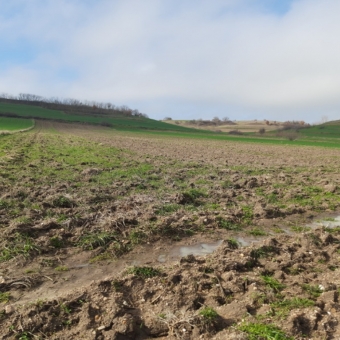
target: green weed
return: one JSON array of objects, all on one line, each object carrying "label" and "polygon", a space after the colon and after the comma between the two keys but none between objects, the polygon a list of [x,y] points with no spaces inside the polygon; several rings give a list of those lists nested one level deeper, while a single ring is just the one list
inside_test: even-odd
[{"label": "green weed", "polygon": [[160,269],[159,271],[158,269],[151,267],[140,267],[136,266],[128,269],[127,272],[128,274],[132,274],[138,277],[144,278],[150,278],[161,275]]},{"label": "green weed", "polygon": [[51,238],[50,237],[50,242],[51,246],[53,246],[55,248],[62,248],[63,246],[63,240],[60,238],[56,236]]},{"label": "green weed", "polygon": [[233,249],[237,249],[239,246],[239,242],[237,240],[233,238],[230,238],[226,240],[228,244],[229,247]]},{"label": "green weed", "polygon": [[111,241],[115,239],[114,234],[105,232],[101,232],[103,233],[98,233],[88,234],[83,236],[79,239],[78,244],[81,247],[85,250],[92,250],[99,247],[103,247],[108,245]]},{"label": "green weed", "polygon": [[303,284],[302,287],[303,290],[308,293],[311,298],[316,299],[322,294],[323,290],[317,285],[315,285]]},{"label": "green weed", "polygon": [[276,314],[278,314],[281,316],[287,316],[291,310],[300,308],[304,308],[314,306],[314,301],[308,299],[295,297],[296,298],[289,299],[285,299],[281,301],[271,303],[271,307],[275,308],[277,309]]},{"label": "green weed", "polygon": [[285,288],[285,285],[281,283],[277,280],[274,278],[270,276],[264,275],[265,276],[261,276],[261,278],[267,286],[274,290],[275,292],[279,292],[281,290]]},{"label": "green weed", "polygon": [[23,235],[16,232],[14,240],[7,240],[6,244],[4,245],[0,251],[0,262],[8,261],[9,260],[19,255],[21,255],[25,257],[28,257],[31,253],[35,251],[38,252],[39,248],[33,244],[33,239],[28,236]]},{"label": "green weed", "polygon": [[205,307],[199,311],[199,315],[201,315],[206,321],[210,321],[210,322],[215,320],[218,316],[218,314],[213,308],[209,307]]},{"label": "green weed", "polygon": [[238,329],[248,334],[249,340],[260,340],[258,339],[265,340],[294,340],[293,337],[290,337],[285,334],[282,330],[277,327],[273,325],[269,325],[260,323],[244,323],[239,326],[238,325]]},{"label": "green weed", "polygon": [[216,219],[218,227],[224,229],[229,230],[233,230],[235,231],[240,230],[240,227],[233,222],[229,221],[225,219],[221,216],[217,216]]},{"label": "green weed", "polygon": [[254,228],[250,230],[247,233],[254,236],[266,236],[267,234],[268,233],[263,230],[258,228]]},{"label": "green weed", "polygon": [[6,303],[10,300],[11,296],[10,293],[6,292],[0,292],[0,303]]}]

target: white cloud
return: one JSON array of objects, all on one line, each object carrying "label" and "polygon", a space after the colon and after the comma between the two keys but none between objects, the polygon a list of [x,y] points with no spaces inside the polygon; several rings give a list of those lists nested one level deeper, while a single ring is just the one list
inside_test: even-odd
[{"label": "white cloud", "polygon": [[[50,96],[60,96],[109,101],[119,104],[136,105],[141,110],[156,118],[193,113],[205,117],[211,117],[221,111],[220,116],[261,118],[260,115],[277,119],[303,119],[314,122],[324,114],[334,119],[338,118],[337,113],[340,107],[340,46],[337,42],[337,34],[340,30],[339,14],[340,4],[337,0],[297,0],[292,3],[290,11],[281,16],[249,5],[255,0],[233,1],[208,1],[121,0],[115,1],[103,0],[94,2],[75,0],[44,1],[40,0],[25,1],[11,0],[11,9],[4,0],[0,0],[0,18],[0,42],[10,43],[24,41],[36,49],[36,58],[25,65],[12,65],[12,69],[0,70],[0,91],[16,93],[25,91]],[[63,79],[60,75],[63,70],[71,70],[76,76]]]}]

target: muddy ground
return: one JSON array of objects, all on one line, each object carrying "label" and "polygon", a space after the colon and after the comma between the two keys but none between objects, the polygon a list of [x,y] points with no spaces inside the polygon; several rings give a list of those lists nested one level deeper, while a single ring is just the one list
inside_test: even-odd
[{"label": "muddy ground", "polygon": [[[194,339],[338,339],[339,305],[338,301],[339,281],[340,232],[336,226],[310,229],[307,224],[322,217],[331,222],[339,211],[339,179],[340,158],[338,150],[303,147],[292,147],[173,138],[162,138],[156,135],[135,134],[75,125],[39,122],[34,131],[1,138],[0,144],[0,171],[1,175],[0,224],[2,230],[0,264],[1,335],[3,339],[149,339],[153,338]],[[210,243],[222,242],[213,255],[180,257],[180,246]],[[247,247],[240,247],[240,240],[262,240]]]}]

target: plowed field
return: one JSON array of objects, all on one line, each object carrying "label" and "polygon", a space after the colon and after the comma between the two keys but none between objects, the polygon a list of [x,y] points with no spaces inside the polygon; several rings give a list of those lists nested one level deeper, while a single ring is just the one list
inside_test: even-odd
[{"label": "plowed field", "polygon": [[[118,132],[111,129],[43,121],[36,123],[35,129],[29,132],[0,137],[0,228],[0,337],[6,339],[340,339],[340,306],[338,299],[340,288],[339,276],[340,230],[336,225],[310,228],[308,224],[321,218],[333,223],[340,210],[340,155],[338,150],[309,147],[266,145],[248,143],[164,137],[157,135]],[[198,248],[217,241],[221,244],[213,254],[204,256],[189,255],[181,258],[178,249],[184,245],[194,245]]]}]

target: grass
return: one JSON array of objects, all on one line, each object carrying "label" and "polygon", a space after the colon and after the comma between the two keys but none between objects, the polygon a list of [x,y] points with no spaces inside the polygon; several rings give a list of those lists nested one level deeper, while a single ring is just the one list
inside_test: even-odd
[{"label": "grass", "polygon": [[295,309],[311,307],[315,305],[315,302],[309,299],[295,297],[291,299],[284,299],[284,300],[271,303],[270,305],[275,311],[275,315],[282,317],[284,317],[288,315],[291,310]]},{"label": "grass", "polygon": [[272,277],[267,275],[265,275],[261,276],[261,278],[266,285],[276,292],[278,292],[285,288],[285,285],[279,282],[279,281]]},{"label": "grass", "polygon": [[128,274],[132,274],[143,279],[150,278],[161,275],[161,271],[155,268],[146,266],[142,267],[135,266],[130,268],[127,271]]},{"label": "grass", "polygon": [[39,249],[34,243],[33,239],[28,236],[17,233],[14,235],[14,239],[10,240],[8,239],[2,247],[0,251],[0,262],[7,261],[17,256],[21,255],[25,257],[29,257],[31,253],[40,251]]},{"label": "grass", "polygon": [[[153,135],[172,136],[178,138],[193,138],[243,142],[294,146],[298,145],[327,147],[334,148],[339,148],[340,144],[338,137],[340,134],[340,123],[336,122],[317,127],[312,127],[300,130],[298,140],[290,141],[284,138],[276,137],[274,133],[259,136],[257,133],[249,133],[242,136],[233,136],[222,133],[214,133],[210,131],[198,130],[173,124],[169,124],[159,121],[142,117],[129,117],[121,113],[117,113],[111,114],[107,113],[89,112],[79,112],[74,113],[65,107],[66,111],[47,109],[42,107],[17,103],[0,102],[0,115],[12,114],[18,117],[36,118],[70,122],[71,123],[78,122],[90,124],[109,126],[113,128],[125,131],[137,131],[140,133]],[[275,202],[277,197],[269,196],[269,202]]]},{"label": "grass", "polygon": [[260,340],[258,339],[265,340],[293,340],[293,337],[290,337],[285,334],[282,330],[275,326],[261,323],[243,323],[237,328],[240,330],[248,334],[248,339],[251,340]]},{"label": "grass", "polygon": [[199,311],[199,315],[201,315],[204,319],[205,320],[210,322],[215,320],[218,316],[218,313],[211,307],[204,307]]},{"label": "grass", "polygon": [[99,247],[104,247],[111,243],[112,240],[114,240],[114,233],[102,232],[101,233],[97,233],[89,234],[81,236],[77,244],[85,250],[92,250]]},{"label": "grass", "polygon": [[178,131],[196,133],[196,130],[175,125],[166,124],[166,123],[155,120],[142,117],[130,117],[120,113],[115,113],[114,115],[100,114],[97,113],[87,114],[80,112],[76,114],[59,110],[49,109],[37,106],[15,103],[8,103],[0,102],[0,114],[4,115],[9,114],[16,115],[16,117],[22,117],[53,120],[69,122],[77,122],[108,126],[120,129],[148,129],[159,130]]},{"label": "grass", "polygon": [[0,292],[0,303],[6,303],[10,300],[11,296],[9,292]]},{"label": "grass", "polygon": [[22,130],[30,128],[34,126],[34,121],[31,119],[17,118],[1,117],[0,115],[0,131],[11,131]]},{"label": "grass", "polygon": [[323,292],[323,290],[319,287],[321,286],[315,285],[304,284],[301,286],[304,291],[313,299],[317,299]]}]

